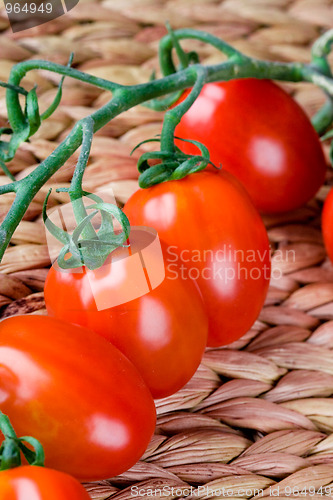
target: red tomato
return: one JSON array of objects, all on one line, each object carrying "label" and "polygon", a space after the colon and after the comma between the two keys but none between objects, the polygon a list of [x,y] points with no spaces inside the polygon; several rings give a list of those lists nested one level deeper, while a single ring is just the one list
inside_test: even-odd
[{"label": "red tomato", "polygon": [[181,180],[165,182],[147,189],[142,189],[133,194],[125,205],[124,210],[131,224],[152,226],[157,230],[159,235],[169,246],[167,253],[167,266],[172,273],[179,273],[176,263],[182,264],[182,278],[196,280],[204,299],[209,322],[208,346],[217,346],[227,344],[241,337],[251,326],[256,319],[262,307],[268,287],[270,274],[270,251],[266,230],[260,217],[245,191],[237,180],[227,172],[201,172],[187,176]]},{"label": "red tomato", "polygon": [[[201,296],[195,285],[190,281],[184,281],[179,278],[175,278],[167,272],[164,281],[156,288],[142,296],[119,305],[98,310],[95,300],[96,295],[91,288],[94,281],[94,290],[98,289],[98,293],[107,297],[115,290],[123,290],[128,286],[136,286],[129,279],[133,273],[130,259],[126,258],[121,259],[122,267],[116,266],[119,261],[119,255],[128,256],[128,249],[118,249],[118,259],[115,264],[110,260],[110,265],[103,266],[104,271],[87,272],[84,268],[82,273],[68,273],[54,266],[49,271],[45,285],[45,299],[48,313],[69,322],[88,327],[114,344],[135,364],[155,398],[165,397],[175,392],[187,383],[198,368],[207,342],[208,322]],[[149,264],[154,268],[154,262]]]},{"label": "red tomato", "polygon": [[144,452],[154,431],[155,421],[155,406],[148,389],[134,366],[113,346],[89,330],[45,316],[21,316],[9,317],[0,323],[0,359],[1,373],[0,392],[1,398],[0,409],[9,416],[18,436],[31,435],[38,439],[44,448],[47,467],[62,470],[82,480],[93,480],[109,478],[125,471],[135,463]]},{"label": "red tomato", "polygon": [[[278,213],[299,208],[313,197],[325,179],[326,165],[319,138],[310,121],[297,103],[283,90],[272,81],[253,79],[241,79],[205,85],[199,97],[184,116],[176,129],[175,135],[183,138],[197,140],[206,145],[210,152],[211,159],[217,166],[222,163],[223,168],[235,175],[243,184],[249,193],[256,207],[263,212]],[[190,144],[178,141],[179,147],[186,152],[198,154],[197,148]],[[181,97],[184,99],[189,90]]]},{"label": "red tomato", "polygon": [[322,215],[322,228],[325,246],[330,259],[333,264],[333,190],[332,188],[326,199],[323,210]]},{"label": "red tomato", "polygon": [[59,471],[36,466],[24,466],[0,472],[0,498],[3,500],[62,500],[66,499],[75,500],[90,500],[90,496],[79,482],[71,476]]}]

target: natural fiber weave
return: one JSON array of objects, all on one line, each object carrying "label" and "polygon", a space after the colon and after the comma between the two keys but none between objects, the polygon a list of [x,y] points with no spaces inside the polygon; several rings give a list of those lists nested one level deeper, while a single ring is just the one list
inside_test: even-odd
[{"label": "natural fiber weave", "polygon": [[[302,498],[323,499],[319,489],[315,496],[309,487],[333,486],[333,274],[333,269],[325,253],[320,232],[321,207],[333,178],[328,171],[327,184],[307,206],[293,213],[265,218],[273,253],[273,270],[284,273],[281,279],[273,279],[265,305],[257,322],[243,338],[226,348],[208,349],[198,372],[185,388],[171,397],[156,402],[158,417],[156,433],[142,460],[128,472],[110,480],[86,485],[92,499],[133,498],[132,485],[137,486],[149,496],[160,497],[152,490],[166,486],[170,492],[162,498],[185,498],[190,487],[208,487],[190,491],[193,498],[224,498],[218,491],[224,487],[228,498],[250,498],[256,495],[269,496],[279,486],[279,496],[289,498],[289,487],[304,488]],[[65,64],[71,51],[75,52],[74,64],[78,69],[125,84],[147,81],[153,68],[157,68],[157,45],[165,31],[164,22],[168,19],[174,28],[191,27],[207,30],[221,37],[248,54],[266,59],[309,61],[311,43],[323,30],[333,26],[333,0],[116,0],[93,1],[80,0],[80,4],[66,15],[39,27],[12,34],[3,7],[0,14],[0,79],[6,81],[13,63],[31,58],[43,58]],[[13,242],[0,265],[0,318],[20,313],[44,314],[43,285],[50,261],[40,214],[45,195],[50,186],[68,186],[77,154],[54,177],[36,197],[14,235]],[[94,138],[90,162],[85,177],[84,189],[94,190],[101,186],[111,186],[120,202],[124,202],[137,188],[136,160],[146,145],[130,157],[131,147],[159,132],[162,115],[139,107],[122,114],[101,130]],[[102,105],[110,98],[108,93],[66,78],[61,106],[28,143],[23,145],[9,167],[21,179],[41,160],[48,156],[76,121]],[[30,72],[23,82],[28,90],[36,83],[42,110],[51,104],[60,76],[45,72]],[[284,84],[311,116],[324,101],[322,92],[307,84]],[[203,62],[219,61],[222,57],[213,48],[191,41],[191,48],[198,51]],[[6,123],[5,91],[0,87],[0,127]],[[0,197],[0,217],[7,212],[13,197],[10,193]],[[49,204],[67,202],[64,193],[52,193]]]}]

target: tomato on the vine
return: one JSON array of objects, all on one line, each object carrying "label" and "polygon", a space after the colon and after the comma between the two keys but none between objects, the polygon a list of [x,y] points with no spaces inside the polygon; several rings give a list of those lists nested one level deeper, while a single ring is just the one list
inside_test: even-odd
[{"label": "tomato on the vine", "polygon": [[245,190],[233,176],[227,172],[204,172],[189,175],[181,180],[164,182],[146,189],[141,189],[134,193],[125,205],[124,210],[131,224],[151,226],[157,230],[159,235],[168,245],[166,264],[171,273],[179,273],[178,268],[181,264],[181,278],[186,281],[194,280],[198,285],[203,297],[209,322],[208,346],[226,345],[244,335],[257,318],[264,301],[270,278],[270,252],[268,238],[263,222]]},{"label": "tomato on the vine", "polygon": [[[138,369],[155,399],[165,397],[175,392],[185,385],[194,374],[200,363],[207,342],[208,322],[200,292],[192,281],[183,281],[180,276],[175,276],[165,269],[166,275],[161,284],[142,296],[118,305],[99,309],[96,304],[96,289],[100,296],[108,298],[113,293],[118,294],[129,286],[136,286],[132,278],[133,270],[131,260],[127,258],[128,248],[116,250],[118,259],[114,265],[112,253],[109,260],[100,270],[88,271],[84,267],[81,272],[65,272],[54,264],[48,274],[45,285],[45,302],[49,314],[69,322],[88,327],[112,343],[128,357]],[[152,269],[159,263],[150,262]],[[117,266],[120,255],[122,266]]]},{"label": "tomato on the vine", "polygon": [[326,249],[332,263],[333,263],[333,187],[329,193],[325,201],[322,214],[322,228],[324,241]]},{"label": "tomato on the vine", "polygon": [[137,370],[121,352],[103,339],[87,329],[45,316],[21,316],[9,317],[0,323],[0,409],[9,416],[13,426],[20,436],[32,435],[41,443],[45,452],[45,466],[64,471],[81,480],[93,480],[110,478],[127,470],[142,456],[154,431],[156,414],[153,399]]},{"label": "tomato on the vine", "polygon": [[37,466],[21,466],[13,469],[5,470],[0,472],[0,499],[5,500],[62,500],[66,499],[75,500],[90,500],[90,497],[82,485],[75,479],[69,475],[59,471]]},{"label": "tomato on the vine", "polygon": [[[241,181],[259,210],[268,213],[277,213],[299,208],[312,198],[325,180],[326,164],[319,138],[309,119],[293,98],[272,81],[247,78],[223,82],[206,84],[195,102],[182,118],[180,123],[176,128],[175,135],[182,138],[200,141],[209,149],[211,161],[229,171]],[[177,145],[187,153],[198,154],[197,148],[189,143],[177,141]],[[183,95],[181,100],[188,96],[188,89]]]}]

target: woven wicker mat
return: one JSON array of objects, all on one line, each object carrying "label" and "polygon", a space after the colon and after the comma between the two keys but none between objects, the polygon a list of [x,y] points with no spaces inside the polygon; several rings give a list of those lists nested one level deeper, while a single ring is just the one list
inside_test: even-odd
[{"label": "woven wicker mat", "polygon": [[[302,490],[302,498],[323,498],[320,486],[333,485],[333,313],[333,269],[326,256],[320,233],[320,211],[333,177],[328,172],[327,183],[306,207],[282,216],[265,218],[273,251],[272,261],[276,276],[281,272],[283,276],[272,281],[266,303],[256,324],[242,339],[226,348],[207,350],[198,372],[185,388],[171,397],[157,402],[158,421],[156,433],[141,462],[120,477],[86,485],[93,499],[132,498],[137,494],[158,497],[161,488],[163,498],[182,498],[190,494],[195,498],[251,498],[256,495],[291,497],[293,487]],[[174,27],[193,27],[205,29],[223,38],[250,55],[268,59],[309,61],[311,43],[322,31],[333,26],[333,0],[169,0],[106,0],[99,2],[81,0],[79,5],[66,15],[39,27],[13,34],[2,6],[0,13],[0,80],[6,80],[13,63],[31,58],[42,58],[66,64],[71,50],[75,52],[74,67],[122,83],[147,82],[153,68],[157,68],[157,42],[165,32],[164,23],[167,18]],[[54,177],[31,205],[0,265],[0,316],[4,317],[19,313],[45,314],[43,298],[43,283],[50,263],[40,214],[43,200],[50,185],[68,186],[75,162],[73,157]],[[161,114],[139,107],[115,119],[95,136],[84,186],[89,191],[105,185],[112,187],[119,201],[124,202],[137,188],[136,157],[129,157],[130,149],[143,139],[151,137],[160,131]],[[76,121],[109,100],[108,93],[68,79],[65,83],[62,104],[53,116],[45,122],[29,143],[22,146],[10,166],[18,178],[25,176],[41,160],[48,156]],[[24,80],[27,90],[37,83],[42,111],[53,101],[59,79],[56,74],[32,71]],[[322,93],[308,84],[285,85],[311,116],[323,101]],[[219,61],[221,56],[213,49],[191,41],[205,63]],[[0,127],[6,123],[5,92],[0,88]],[[13,195],[0,196],[1,217],[8,209]],[[62,193],[52,195],[51,204],[67,201]]]}]

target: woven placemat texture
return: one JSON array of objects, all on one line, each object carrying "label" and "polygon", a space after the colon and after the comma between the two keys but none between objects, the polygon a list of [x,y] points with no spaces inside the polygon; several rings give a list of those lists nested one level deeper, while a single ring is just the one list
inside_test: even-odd
[{"label": "woven placemat texture", "polygon": [[[328,171],[326,184],[308,205],[292,213],[264,218],[272,247],[273,277],[265,305],[257,322],[243,338],[226,348],[208,349],[197,373],[185,388],[173,396],[156,402],[158,417],[156,433],[141,461],[129,471],[116,478],[86,485],[92,499],[126,499],[145,494],[154,498],[250,498],[257,496],[277,496],[289,498],[294,487],[302,491],[302,498],[322,499],[327,485],[333,494],[333,268],[326,255],[320,231],[320,220],[322,204],[333,181],[333,175]],[[158,69],[157,49],[159,40],[166,32],[164,22],[168,19],[174,28],[192,27],[206,30],[224,39],[249,55],[272,60],[309,62],[311,42],[324,30],[333,26],[333,0],[110,0],[98,1],[80,0],[80,4],[66,15],[39,27],[13,34],[3,7],[0,11],[0,80],[7,80],[11,67],[19,61],[42,58],[65,64],[73,50],[75,67],[92,74],[126,84],[148,81],[153,68]],[[35,198],[19,226],[0,266],[0,318],[23,313],[44,314],[43,286],[50,262],[41,217],[42,204],[49,187],[68,186],[77,157],[75,154]],[[162,114],[138,106],[118,117],[96,134],[83,187],[89,191],[111,186],[118,200],[123,203],[137,188],[136,159],[149,145],[143,146],[130,157],[129,153],[137,143],[160,132]],[[72,124],[109,100],[109,93],[66,78],[62,101],[57,111],[45,122],[29,143],[23,144],[9,167],[18,179],[30,172],[38,162],[47,157],[72,128]],[[28,90],[36,83],[42,112],[52,102],[60,77],[53,73],[32,71],[23,82]],[[308,84],[283,84],[311,116],[324,101],[323,93]],[[184,46],[198,51],[203,62],[212,63],[222,59],[215,49],[187,40]],[[5,90],[0,87],[0,127],[6,124]],[[14,196],[7,194],[0,197],[0,217],[6,213]],[[49,205],[67,202],[64,194],[52,192]],[[0,183],[5,183],[7,178],[0,174]]]}]

